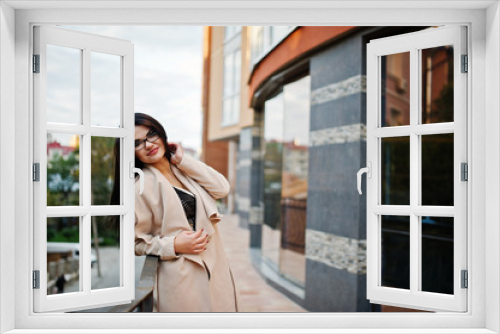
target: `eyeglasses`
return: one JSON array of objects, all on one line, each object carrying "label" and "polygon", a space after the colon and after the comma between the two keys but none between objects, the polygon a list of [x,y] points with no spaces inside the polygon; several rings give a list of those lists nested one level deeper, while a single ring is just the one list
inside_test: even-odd
[{"label": "eyeglasses", "polygon": [[144,148],[145,146],[146,141],[150,143],[152,143],[156,141],[159,137],[158,133],[154,131],[150,131],[146,136],[146,138],[141,140],[135,140],[135,151],[138,151]]}]

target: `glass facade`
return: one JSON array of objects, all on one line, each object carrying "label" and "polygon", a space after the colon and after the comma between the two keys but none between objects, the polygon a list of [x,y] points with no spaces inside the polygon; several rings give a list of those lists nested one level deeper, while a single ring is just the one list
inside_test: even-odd
[{"label": "glass facade", "polygon": [[308,76],[283,87],[283,92],[265,103],[264,132],[264,220],[263,228],[262,251],[264,256],[283,276],[299,285],[305,285],[305,241],[308,181],[310,88],[310,77]]}]

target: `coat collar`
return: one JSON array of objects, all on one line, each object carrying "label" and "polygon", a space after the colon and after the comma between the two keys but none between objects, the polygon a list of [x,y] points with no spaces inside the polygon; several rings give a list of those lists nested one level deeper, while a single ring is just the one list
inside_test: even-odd
[{"label": "coat collar", "polygon": [[[203,228],[209,234],[213,234],[213,229],[211,219],[219,220],[220,215],[219,214],[213,198],[195,181],[188,176],[183,174],[181,170],[172,164],[171,168],[174,174],[178,179],[191,193],[195,195],[196,205],[196,222],[197,230]],[[174,190],[172,185],[162,172],[153,166],[147,165],[151,170],[160,175],[159,177],[170,186]]]}]

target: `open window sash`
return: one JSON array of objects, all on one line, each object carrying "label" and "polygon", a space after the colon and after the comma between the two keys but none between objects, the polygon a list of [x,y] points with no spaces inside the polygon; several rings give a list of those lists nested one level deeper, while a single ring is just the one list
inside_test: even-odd
[{"label": "open window sash", "polygon": [[[34,261],[33,265],[34,285],[34,312],[71,311],[127,303],[134,299],[134,180],[130,170],[133,166],[134,156],[133,64],[134,50],[133,44],[129,41],[52,27],[36,26],[34,30],[34,62],[33,66],[34,114],[34,164],[39,163],[39,181],[34,183]],[[92,272],[97,260],[91,246],[100,243],[93,219],[101,221],[110,216],[117,217],[116,229],[119,248],[119,265],[118,282],[111,287],[92,289]],[[112,152],[112,143],[120,141],[119,175],[114,181],[120,184],[120,205],[102,204],[96,206],[92,191],[93,165],[92,157],[95,151],[95,142],[108,142],[108,151]],[[114,57],[116,66],[115,101],[117,120],[110,126],[101,126],[91,117],[98,118],[92,110],[91,97],[92,60],[95,55],[103,57]],[[70,168],[68,173],[72,173],[75,181],[65,190],[74,192],[74,201],[47,202],[49,187],[54,187],[54,182],[63,183],[65,175],[56,171],[48,178],[48,168],[54,168],[49,157],[48,138],[58,138],[62,136],[72,139],[72,145],[64,144],[52,139],[49,144],[57,146],[55,151],[58,159],[64,163],[69,161],[69,151],[73,152],[74,166]],[[57,70],[58,66],[47,67],[49,49],[64,50],[56,55],[63,60],[67,52],[74,54],[74,66],[67,72]],[[71,221],[76,234],[70,242],[58,243],[53,231],[48,231],[49,220],[65,228]],[[64,75],[74,84],[75,98],[68,98],[67,85],[58,83],[54,77]],[[77,281],[74,293],[63,289],[70,280]],[[76,115],[75,122],[68,122],[65,118],[72,109]],[[58,58],[51,58],[51,64],[57,64]],[[63,232],[62,238],[68,237],[69,232]],[[115,159],[109,153],[106,159]],[[48,266],[49,256],[53,262]],[[48,89],[49,78],[52,86]],[[54,112],[55,104],[59,110]],[[48,247],[50,241],[52,249]]]},{"label": "open window sash", "polygon": [[[467,75],[464,71],[463,56],[467,54],[466,37],[466,27],[457,27],[432,28],[417,32],[373,40],[367,45],[367,160],[372,172],[367,182],[367,295],[372,303],[435,311],[467,311],[467,289],[462,287],[462,271],[467,269],[467,182],[461,181],[461,163],[467,163],[466,113],[467,109]],[[423,159],[423,138],[427,135],[447,135],[452,138],[453,156],[450,160],[450,182],[452,186],[451,205],[426,205],[422,202],[423,184],[422,180],[423,170],[430,162]],[[444,121],[423,121],[423,110],[430,107],[422,97],[424,93],[430,94],[432,88],[423,88],[422,81],[432,79],[426,66],[438,66],[422,61],[423,51],[440,49],[454,52],[450,57],[448,68],[453,67],[447,75],[453,78],[452,93],[446,96],[453,101],[452,118]],[[448,293],[436,292],[424,287],[423,271],[430,265],[423,255],[429,242],[426,237],[444,243],[444,237],[424,236],[424,230],[443,217],[452,221],[452,231],[447,241],[453,243],[448,261],[452,271]],[[401,217],[408,222],[406,231],[392,231],[408,239],[408,250],[407,268],[393,275],[409,275],[407,286],[387,283],[386,275],[392,269],[387,267],[400,261],[403,251],[386,247],[388,233],[383,222],[393,221]],[[388,178],[388,159],[402,159],[405,154],[409,162],[407,200],[404,204],[387,201],[388,186],[383,184]],[[382,85],[390,85],[393,68],[401,65],[387,62],[389,55],[405,54],[409,62],[409,81],[397,80],[392,91]],[[405,122],[404,117],[397,119],[398,111],[388,110],[387,102],[394,90],[403,92],[407,88],[409,92],[409,119]],[[385,142],[396,141],[399,137],[406,141],[407,152],[382,156]],[[396,121],[389,125],[386,120],[391,111]],[[438,282],[443,277],[430,277]],[[430,281],[427,272],[425,280]],[[393,174],[400,172],[396,169]]]}]

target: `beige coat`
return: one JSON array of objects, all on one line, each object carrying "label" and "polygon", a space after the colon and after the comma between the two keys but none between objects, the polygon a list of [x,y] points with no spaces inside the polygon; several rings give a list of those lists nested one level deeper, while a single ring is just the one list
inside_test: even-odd
[{"label": "beige coat", "polygon": [[176,192],[164,175],[151,165],[143,169],[145,175],[143,195],[139,195],[139,182],[136,181],[135,234],[135,255],[156,255],[160,258],[155,287],[155,309],[160,312],[237,312],[236,292],[233,279],[217,226],[222,216],[218,212],[215,200],[226,196],[229,192],[229,184],[223,176],[207,165],[189,156],[184,156],[180,164],[176,167],[172,164],[172,170],[181,183],[196,197],[196,229],[204,229],[211,237],[205,251],[200,254],[186,254],[176,255],[174,251],[174,237],[183,230],[191,231],[186,215]]}]

